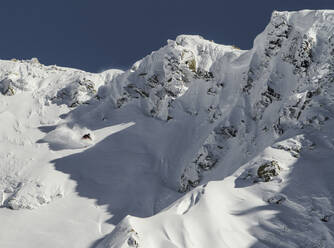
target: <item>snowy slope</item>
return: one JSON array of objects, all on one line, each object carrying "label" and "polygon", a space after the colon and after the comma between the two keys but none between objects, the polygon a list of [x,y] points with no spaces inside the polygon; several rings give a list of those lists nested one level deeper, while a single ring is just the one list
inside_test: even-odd
[{"label": "snowy slope", "polygon": [[[28,61],[0,61],[0,127],[0,189],[2,193],[0,215],[3,223],[0,235],[0,247],[151,247],[255,247],[334,247],[334,191],[332,157],[334,146],[334,137],[332,133],[334,91],[332,87],[334,75],[334,11],[304,11],[296,12],[274,12],[265,30],[255,39],[253,50],[243,51],[231,46],[218,45],[199,36],[181,35],[175,41],[169,40],[166,46],[138,61],[127,71],[111,70],[98,74],[54,66],[43,66],[35,59]],[[88,132],[93,139],[81,139]]]}]

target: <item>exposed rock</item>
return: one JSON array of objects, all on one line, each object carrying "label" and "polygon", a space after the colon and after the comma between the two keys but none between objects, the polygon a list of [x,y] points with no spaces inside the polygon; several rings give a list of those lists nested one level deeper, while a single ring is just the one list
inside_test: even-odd
[{"label": "exposed rock", "polygon": [[257,176],[265,182],[269,182],[270,181],[275,177],[279,175],[279,172],[281,169],[278,163],[279,162],[272,160],[274,161],[267,162],[260,166],[257,171]]},{"label": "exposed rock", "polygon": [[325,217],[324,215],[322,219],[321,217],[321,221],[324,222],[329,222],[332,216],[333,215],[325,215]]},{"label": "exposed rock", "polygon": [[272,197],[268,199],[267,198],[267,202],[270,204],[281,204],[285,202],[286,201],[286,197],[282,195],[277,195]]},{"label": "exposed rock", "polygon": [[219,126],[214,129],[215,134],[220,135],[227,139],[229,138],[233,138],[236,137],[237,133],[237,129],[235,127],[231,126],[227,127],[229,126]]},{"label": "exposed rock", "polygon": [[15,91],[12,85],[13,85],[13,83],[11,79],[6,78],[0,81],[0,92],[4,95],[11,96],[15,94]]},{"label": "exposed rock", "polygon": [[130,236],[132,237],[129,237],[127,243],[129,246],[129,247],[133,247],[138,248],[139,246],[138,242],[137,241],[134,237]]},{"label": "exposed rock", "polygon": [[75,107],[86,102],[95,96],[96,92],[94,83],[90,80],[86,79],[80,80],[82,79],[77,79],[77,80],[70,84],[64,88],[58,91],[56,96],[52,98],[52,102],[58,104],[58,105],[65,104],[70,107]]}]

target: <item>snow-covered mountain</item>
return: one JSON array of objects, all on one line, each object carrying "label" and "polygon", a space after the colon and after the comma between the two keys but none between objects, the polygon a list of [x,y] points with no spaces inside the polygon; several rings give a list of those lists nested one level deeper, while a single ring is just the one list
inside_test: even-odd
[{"label": "snow-covered mountain", "polygon": [[110,70],[97,74],[62,67],[41,65],[37,59],[26,61],[0,61],[0,197],[1,209],[0,247],[81,247],[114,248],[123,247],[167,248],[224,247],[228,248],[295,247],[334,247],[334,168],[332,164],[334,144],[334,135],[331,129],[334,125],[334,11],[305,11],[295,12],[274,12],[265,30],[255,39],[253,49],[244,51],[232,46],[218,45],[199,36],[183,35],[137,62],[128,71]]}]

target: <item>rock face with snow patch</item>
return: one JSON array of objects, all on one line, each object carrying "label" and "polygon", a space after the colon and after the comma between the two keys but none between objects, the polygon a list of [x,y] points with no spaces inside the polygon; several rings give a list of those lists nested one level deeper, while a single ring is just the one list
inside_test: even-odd
[{"label": "rock face with snow patch", "polygon": [[[204,118],[207,130],[201,138],[202,145],[184,160],[184,169],[180,171],[178,191],[184,192],[211,179],[214,173],[223,173],[213,178],[223,178],[236,170],[254,156],[275,143],[274,147],[282,152],[288,152],[294,160],[300,158],[302,150],[314,147],[311,141],[307,143],[292,139],[286,142],[276,143],[277,140],[292,132],[302,133],[306,130],[320,130],[330,121],[333,114],[332,81],[333,75],[333,54],[332,19],[334,13],[330,11],[304,11],[302,12],[274,12],[268,26],[255,40],[253,49],[249,51],[238,51],[228,47],[218,46],[194,36],[181,36],[157,52],[153,53],[135,65],[122,80],[125,88],[133,81],[132,77],[137,73],[141,84],[133,84],[134,92],[125,91],[126,98],[134,94],[140,99],[145,99],[142,103],[146,113],[164,120],[178,115],[180,111],[198,118]],[[266,162],[259,162],[249,175],[246,170],[243,176],[252,178],[254,182],[269,182],[285,173],[276,160],[266,160]],[[273,197],[267,202],[280,204],[285,201],[286,197]],[[193,95],[202,97],[199,105],[194,100]],[[282,179],[272,183],[283,184]],[[157,93],[164,89],[165,94]],[[128,99],[120,102],[129,103]],[[332,242],[327,239],[327,244]]]},{"label": "rock face with snow patch", "polygon": [[[134,64],[131,69],[111,82],[109,86],[100,88],[99,92],[99,96],[103,98],[111,95],[114,106],[118,108],[132,101],[140,101],[143,111],[148,115],[163,120],[171,119],[175,100],[183,96],[194,81],[206,82],[210,85],[215,85],[211,82],[216,78],[211,70],[211,65],[220,54],[213,54],[213,51],[219,51],[221,56],[226,53],[233,57],[242,52],[229,47],[221,46],[205,40],[201,37],[197,36],[179,36],[175,41],[168,40],[168,45],[156,51]],[[216,94],[217,89],[213,87],[206,90],[208,94]],[[223,87],[218,83],[216,87]]]}]

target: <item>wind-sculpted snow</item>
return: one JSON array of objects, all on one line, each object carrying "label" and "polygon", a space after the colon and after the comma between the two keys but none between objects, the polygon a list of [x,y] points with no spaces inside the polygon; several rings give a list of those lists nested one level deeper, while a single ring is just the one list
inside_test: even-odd
[{"label": "wind-sculpted snow", "polygon": [[[29,247],[178,247],[236,247],[334,247],[333,161],[334,137],[331,131],[333,125],[334,11],[274,12],[265,30],[255,39],[253,49],[244,51],[231,46],[218,45],[199,36],[183,35],[137,62],[127,71],[110,70],[97,75],[73,69],[42,65],[35,59],[28,61],[0,61],[0,120],[4,128],[0,132],[0,184],[2,208],[0,214],[3,222],[13,228],[0,233],[0,246]],[[5,209],[35,209],[18,217],[20,213],[8,214]],[[35,223],[36,230],[28,230],[22,223]],[[23,226],[20,236],[14,231],[17,226]]]}]

